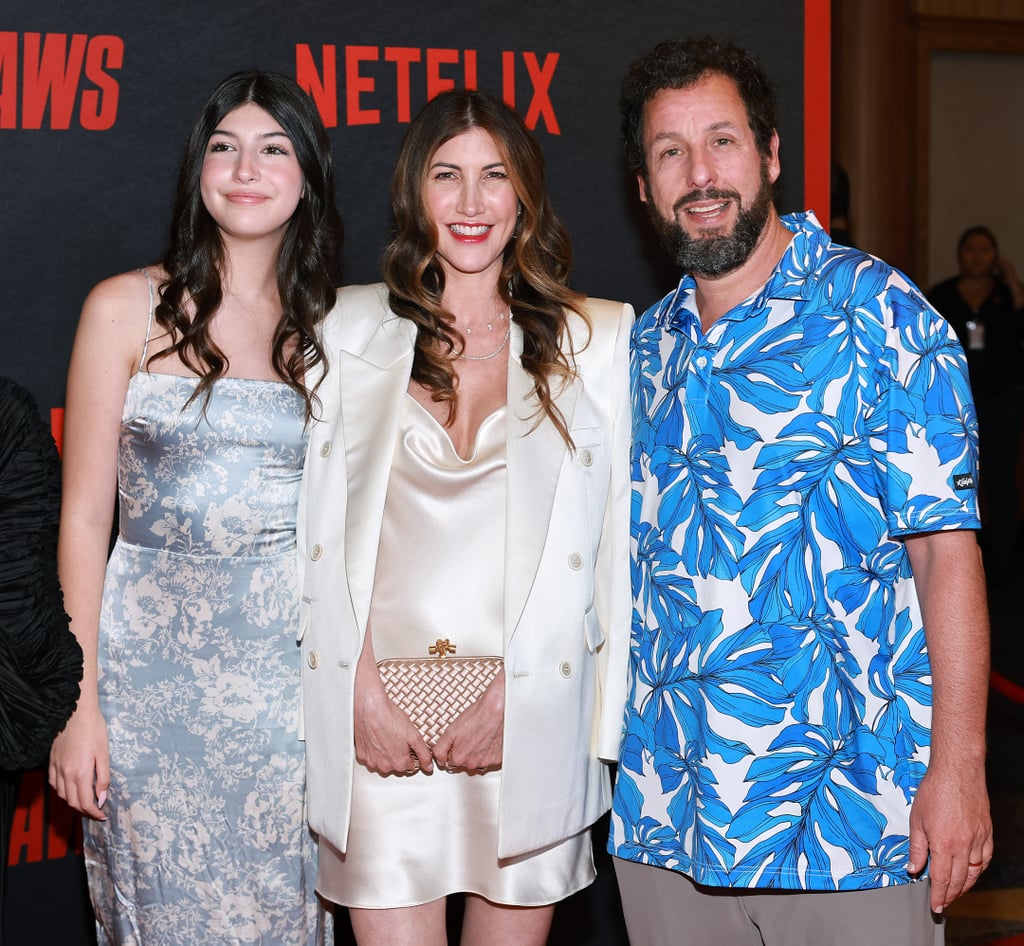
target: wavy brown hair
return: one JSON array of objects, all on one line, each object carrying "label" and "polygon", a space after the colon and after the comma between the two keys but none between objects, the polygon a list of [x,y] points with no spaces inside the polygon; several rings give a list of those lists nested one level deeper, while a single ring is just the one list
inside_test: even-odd
[{"label": "wavy brown hair", "polygon": [[219,229],[203,203],[199,181],[209,140],[224,117],[239,106],[254,104],[268,113],[288,135],[304,177],[303,195],[286,229],[277,259],[277,280],[282,312],[273,337],[271,361],[276,374],[305,399],[307,418],[313,414],[316,395],[303,382],[312,367],[326,363],[326,355],[318,339],[315,327],[335,303],[343,228],[335,200],[333,156],[330,141],[311,98],[289,77],[272,72],[250,71],[235,74],[222,81],[212,93],[192,127],[180,170],[168,249],[161,262],[169,277],[161,285],[161,300],[154,313],[157,323],[168,331],[172,343],[152,359],[176,355],[201,378],[193,396],[208,401],[214,383],[228,371],[228,359],[210,337],[210,323],[223,298],[221,275],[226,256]]},{"label": "wavy brown hair", "polygon": [[543,154],[537,142],[516,113],[497,97],[476,90],[454,89],[442,93],[425,105],[411,124],[402,145],[392,181],[392,207],[396,232],[383,254],[382,269],[393,312],[416,323],[418,330],[411,378],[430,390],[435,401],[448,403],[448,424],[453,423],[458,407],[457,378],[451,362],[452,353],[463,351],[464,339],[454,326],[454,316],[441,305],[446,280],[437,253],[437,230],[427,209],[424,190],[432,157],[445,142],[475,127],[486,131],[495,142],[522,209],[513,238],[505,248],[498,290],[524,335],[522,363],[533,379],[538,418],[549,417],[569,447],[573,446],[565,421],[554,402],[551,386],[571,383],[576,373],[566,314],[570,309],[586,319],[581,305],[583,297],[567,286],[573,253],[567,231],[552,209],[546,192]]}]

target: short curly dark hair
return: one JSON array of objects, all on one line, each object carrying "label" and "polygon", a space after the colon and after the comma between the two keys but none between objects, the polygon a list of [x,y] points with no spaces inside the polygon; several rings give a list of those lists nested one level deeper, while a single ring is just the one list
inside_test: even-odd
[{"label": "short curly dark hair", "polygon": [[662,89],[688,89],[710,73],[717,73],[733,80],[744,103],[759,153],[770,154],[771,138],[777,126],[777,104],[774,90],[756,60],[747,52],[729,41],[708,37],[695,37],[667,39],[632,62],[623,83],[620,101],[621,128],[627,162],[632,171],[646,175],[647,171],[643,141],[644,108]]}]

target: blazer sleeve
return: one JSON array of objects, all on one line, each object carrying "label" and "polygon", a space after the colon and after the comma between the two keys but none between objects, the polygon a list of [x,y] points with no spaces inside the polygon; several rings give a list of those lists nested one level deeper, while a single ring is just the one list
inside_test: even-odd
[{"label": "blazer sleeve", "polygon": [[599,655],[600,707],[597,738],[597,755],[605,761],[618,762],[627,692],[627,677],[630,636],[631,592],[629,557],[630,517],[630,475],[629,458],[631,434],[631,418],[629,388],[629,344],[634,312],[630,305],[615,303],[617,322],[608,389],[612,458],[609,489],[595,575],[595,606],[604,631],[604,645]]}]

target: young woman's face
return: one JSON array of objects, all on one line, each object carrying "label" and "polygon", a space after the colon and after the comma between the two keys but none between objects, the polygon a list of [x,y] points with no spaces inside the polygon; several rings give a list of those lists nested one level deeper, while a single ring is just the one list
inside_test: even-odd
[{"label": "young woman's face", "polygon": [[203,202],[224,235],[239,239],[259,239],[282,234],[297,207],[303,193],[304,179],[291,140],[280,125],[263,109],[253,104],[246,104],[233,110],[223,118],[209,139],[202,168],[200,183]]},{"label": "young woman's face", "polygon": [[515,231],[519,202],[503,158],[490,134],[480,128],[473,128],[445,142],[434,154],[427,169],[424,194],[428,213],[437,231],[437,254],[447,273],[493,275],[496,284],[501,270],[504,251]]}]

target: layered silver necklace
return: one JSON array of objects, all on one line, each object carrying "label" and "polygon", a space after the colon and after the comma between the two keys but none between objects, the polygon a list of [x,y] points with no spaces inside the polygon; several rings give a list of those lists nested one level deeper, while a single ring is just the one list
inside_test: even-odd
[{"label": "layered silver necklace", "polygon": [[[475,361],[486,361],[495,358],[507,345],[510,337],[511,327],[511,323],[509,320],[503,339],[497,348],[489,354],[478,356],[469,355],[464,352],[457,353],[456,357],[464,360]],[[478,328],[482,325],[486,325],[488,332],[493,332],[493,325],[495,321],[500,322],[506,320],[506,312],[500,312],[491,322],[479,323],[469,326],[465,330],[465,334],[468,336],[472,334],[474,328]]]}]

